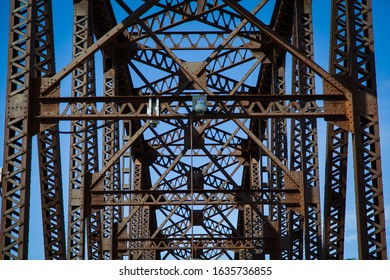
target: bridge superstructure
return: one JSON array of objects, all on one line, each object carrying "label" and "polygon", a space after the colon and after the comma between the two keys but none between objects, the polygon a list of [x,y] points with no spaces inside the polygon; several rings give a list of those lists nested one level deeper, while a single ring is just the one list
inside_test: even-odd
[{"label": "bridge superstructure", "polygon": [[[73,0],[73,29],[72,58],[64,68],[56,71],[54,37],[62,34],[53,32],[52,0],[11,0],[2,191],[0,259],[28,259],[28,232],[38,225],[29,223],[30,189],[40,187],[45,259],[267,259],[344,259],[344,254],[348,153],[352,154],[356,199],[359,259],[387,259],[386,243],[371,0],[332,0],[331,23],[329,69],[321,68],[314,56],[312,0],[237,1],[233,0],[146,0],[142,1],[106,0]],[[32,151],[38,151],[40,182],[31,179]],[[321,162],[319,157],[318,136],[326,140],[326,158]],[[317,122],[320,118],[326,122],[326,134],[321,135]],[[325,165],[324,185],[320,187],[320,165]],[[64,166],[63,149],[69,149],[69,166]],[[60,147],[63,137],[68,137],[69,147]],[[70,123],[70,131],[64,131],[64,122]],[[321,91],[316,89],[316,83],[322,85]]]}]

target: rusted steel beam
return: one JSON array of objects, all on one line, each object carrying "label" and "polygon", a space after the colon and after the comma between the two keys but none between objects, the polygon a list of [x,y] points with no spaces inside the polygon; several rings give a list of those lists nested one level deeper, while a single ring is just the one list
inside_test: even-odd
[{"label": "rusted steel beam", "polygon": [[375,66],[372,11],[372,0],[354,0],[349,2],[347,6],[350,17],[348,21],[352,34],[350,34],[350,57],[351,61],[350,80],[352,84],[354,95],[354,120],[353,148],[356,201],[359,254],[359,259],[368,259],[383,260],[387,259],[387,251],[385,225],[385,218],[382,173],[382,160],[380,146],[378,107]]},{"label": "rusted steel beam", "polygon": [[[89,173],[98,171],[98,162],[97,139],[96,121],[91,119],[87,120],[75,119],[72,123],[72,131],[70,143],[70,160],[68,218],[68,259],[83,259],[86,257],[85,250],[87,244],[88,259],[102,259],[101,240],[101,212],[89,212],[87,204],[85,200],[86,185],[88,174]],[[74,1],[74,9],[73,56],[76,58],[83,55],[84,51],[89,48],[93,41],[91,23],[92,25],[92,7],[90,1],[84,0],[82,1]],[[72,74],[72,96],[92,97],[96,95],[95,70],[95,62],[93,57],[90,58],[76,67]],[[82,110],[83,105],[76,102],[74,114],[78,111]],[[86,111],[88,115],[89,110]]]},{"label": "rusted steel beam", "polygon": [[[322,259],[322,243],[321,220],[320,194],[319,177],[318,143],[317,136],[317,119],[291,119],[291,155],[290,160],[291,170],[304,172],[304,180],[302,192],[305,200],[304,212],[303,217],[304,225],[302,234],[305,238],[304,246],[306,259]],[[293,45],[309,59],[314,60],[314,40],[312,20],[312,0],[296,0],[294,12],[293,37]],[[314,72],[300,61],[294,57],[293,62],[293,71],[294,77],[292,83],[292,95],[313,95],[316,93]]]},{"label": "rusted steel beam", "polygon": [[[342,259],[345,175],[347,136],[353,133],[361,259],[386,259],[383,205],[375,81],[374,60],[370,53],[372,49],[370,2],[366,0],[339,1],[332,36],[341,40],[345,28],[355,36],[347,36],[341,45],[333,45],[332,55],[339,55],[328,73],[314,61],[311,0],[260,0],[247,10],[244,1],[218,0],[189,1],[185,0],[144,1],[74,0],[74,59],[55,75],[51,27],[50,0],[14,1],[11,19],[11,39],[9,85],[7,92],[6,144],[2,218],[1,257],[8,259],[27,258],[26,242],[29,203],[31,136],[38,135],[46,258],[57,259],[65,258],[64,240],[68,237],[68,258],[75,259],[260,259],[322,259],[322,253],[317,144],[317,119],[324,119],[329,125],[325,209],[325,258]],[[61,179],[60,138],[63,134],[70,134],[71,150],[70,170],[69,234],[64,238]],[[96,90],[94,59],[100,55],[103,61],[103,90]],[[60,96],[59,85],[73,72],[71,97]],[[314,75],[321,77],[324,85],[323,95],[315,92]],[[264,22],[261,13],[267,5],[273,10],[270,22]],[[286,73],[292,69],[293,91],[286,89]],[[116,17],[119,9],[128,13],[118,25]],[[71,120],[71,130],[66,132],[61,124]],[[291,55],[294,60],[291,68],[285,59]],[[102,166],[97,167],[100,153]]]},{"label": "rusted steel beam", "polygon": [[28,255],[29,220],[30,201],[31,165],[33,127],[29,114],[29,99],[34,95],[33,88],[34,67],[37,24],[37,8],[36,1],[26,1],[12,0],[10,7],[10,19],[7,82],[4,145],[3,175],[2,186],[2,207],[0,245],[0,259],[4,260],[11,259],[27,259]]},{"label": "rusted steel beam", "polygon": [[[349,132],[340,126],[340,123],[327,123],[327,156],[326,161],[327,163],[325,173],[325,194],[324,217],[324,258],[342,260],[344,257],[346,206],[347,177],[349,136]],[[336,75],[341,79],[349,74],[350,71],[348,51],[348,29],[345,21],[347,18],[347,1],[332,1],[331,22],[331,46],[329,70],[332,75]]]}]

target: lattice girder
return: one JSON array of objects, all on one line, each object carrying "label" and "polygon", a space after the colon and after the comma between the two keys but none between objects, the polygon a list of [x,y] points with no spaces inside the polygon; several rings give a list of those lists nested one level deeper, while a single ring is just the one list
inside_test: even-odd
[{"label": "lattice girder", "polygon": [[[310,0],[243,1],[221,0],[168,0],[130,1],[86,0],[74,1],[73,59],[55,75],[51,22],[51,0],[11,1],[11,37],[9,63],[14,72],[9,73],[6,122],[2,216],[1,259],[27,259],[28,222],[32,136],[38,134],[40,159],[43,220],[45,235],[45,258],[50,259],[258,259],[343,259],[346,174],[348,138],[352,133],[356,184],[360,259],[386,259],[383,193],[372,37],[371,1],[362,0],[333,1],[331,66],[328,72],[314,60],[313,17]],[[70,140],[68,230],[65,235],[61,172],[60,141],[62,122],[71,122]],[[324,228],[322,232],[317,120],[328,122]],[[72,74],[71,96],[60,94],[59,84]],[[95,58],[103,60],[102,85],[97,85]],[[325,92],[317,94],[315,77],[322,79]],[[292,74],[292,88],[288,88],[286,76],[288,69]],[[124,20],[117,23],[119,9]],[[271,14],[269,22],[263,19],[265,14]],[[286,59],[292,56],[291,70]]]}]

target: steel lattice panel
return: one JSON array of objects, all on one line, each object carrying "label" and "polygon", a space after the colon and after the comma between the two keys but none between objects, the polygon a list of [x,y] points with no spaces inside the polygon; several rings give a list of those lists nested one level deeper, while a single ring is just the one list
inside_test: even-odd
[{"label": "steel lattice panel", "polygon": [[[46,259],[308,259],[343,259],[345,199],[348,135],[354,135],[353,151],[358,172],[356,185],[361,259],[387,259],[386,252],[375,82],[374,59],[370,51],[372,40],[371,1],[333,1],[331,63],[329,73],[315,62],[312,7],[311,0],[238,1],[226,0],[164,0],[134,1],[86,0],[74,1],[73,58],[66,67],[55,73],[51,1],[11,1],[11,39],[9,63],[16,73],[10,72],[7,93],[7,108],[4,166],[1,251],[1,259],[27,259],[28,221],[32,137],[38,134],[39,160]],[[324,120],[328,123],[324,215],[321,214],[317,120]],[[69,200],[64,202],[61,175],[60,141],[62,122],[71,122],[69,154]],[[71,75],[71,93],[60,93],[60,83]],[[321,79],[324,87],[323,93],[317,93],[315,78]],[[97,74],[102,74],[102,85],[97,84]],[[102,69],[96,66],[96,59],[102,59]],[[68,206],[68,217],[64,218],[64,205]],[[68,219],[66,235],[64,219]],[[346,34],[352,30],[356,36]]]}]

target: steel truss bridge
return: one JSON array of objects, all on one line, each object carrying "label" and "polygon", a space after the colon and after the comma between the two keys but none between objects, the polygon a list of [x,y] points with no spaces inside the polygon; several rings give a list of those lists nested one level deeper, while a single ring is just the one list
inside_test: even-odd
[{"label": "steel truss bridge", "polygon": [[[371,0],[331,0],[323,4],[332,6],[329,62],[329,70],[322,69],[314,57],[312,0],[239,1],[235,0],[151,0],[137,1],[111,0],[73,0],[73,57],[63,69],[55,70],[54,34],[52,8],[52,0],[11,0],[2,192],[0,259],[28,259],[29,230],[43,225],[44,253],[45,259],[267,259],[344,259],[348,153],[352,154],[355,185],[359,259],[387,259],[372,20]],[[30,190],[40,185],[42,225],[29,224]],[[319,162],[318,138],[326,139],[326,158]],[[32,165],[39,165],[39,183],[31,179]],[[325,165],[324,186],[320,190],[319,167]],[[325,136],[316,127],[318,118],[327,126]],[[31,162],[33,151],[37,151],[39,163]],[[70,145],[59,148],[66,136]],[[195,110],[200,104],[206,107],[204,112]],[[63,123],[68,123],[70,130],[65,134]],[[69,166],[64,166],[64,156],[69,158]],[[97,75],[103,76],[101,84],[97,84]],[[315,83],[323,85],[317,94]],[[94,66],[98,58],[103,67]]]}]

